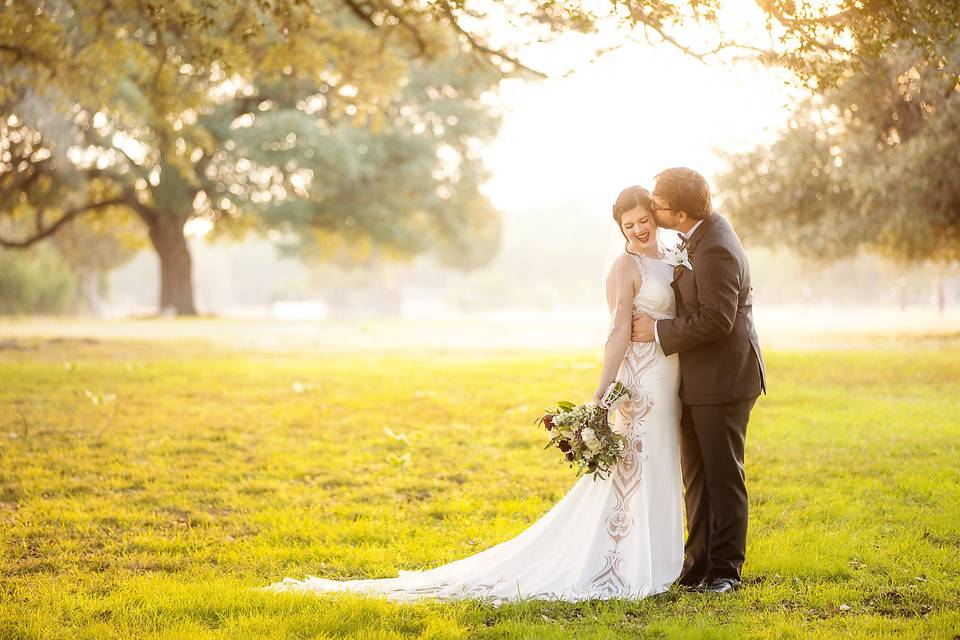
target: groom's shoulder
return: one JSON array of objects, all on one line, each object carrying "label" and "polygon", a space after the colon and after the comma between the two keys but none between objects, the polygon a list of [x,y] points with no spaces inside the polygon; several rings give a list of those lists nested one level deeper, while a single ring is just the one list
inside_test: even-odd
[{"label": "groom's shoulder", "polygon": [[724,232],[733,232],[733,228],[727,218],[717,211],[713,211],[711,215],[711,227],[714,231],[723,233]]},{"label": "groom's shoulder", "polygon": [[711,223],[709,231],[709,235],[717,242],[733,241],[738,245],[740,244],[739,239],[730,222],[722,215],[714,210],[711,217]]},{"label": "groom's shoulder", "polygon": [[711,223],[701,242],[704,249],[731,255],[741,264],[746,263],[747,259],[746,253],[740,240],[729,221],[715,210],[711,216]]}]

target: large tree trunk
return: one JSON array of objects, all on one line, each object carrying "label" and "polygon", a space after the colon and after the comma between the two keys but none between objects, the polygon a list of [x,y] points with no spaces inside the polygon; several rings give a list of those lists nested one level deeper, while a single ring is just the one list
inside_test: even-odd
[{"label": "large tree trunk", "polygon": [[103,300],[100,294],[100,283],[101,275],[99,271],[90,268],[80,270],[78,275],[81,292],[87,311],[98,318],[104,316],[104,305]]},{"label": "large tree trunk", "polygon": [[161,314],[173,313],[183,316],[192,316],[197,315],[193,294],[192,263],[184,232],[185,217],[161,214],[156,216],[148,223],[150,239],[158,255],[160,263],[160,298],[159,305]]}]

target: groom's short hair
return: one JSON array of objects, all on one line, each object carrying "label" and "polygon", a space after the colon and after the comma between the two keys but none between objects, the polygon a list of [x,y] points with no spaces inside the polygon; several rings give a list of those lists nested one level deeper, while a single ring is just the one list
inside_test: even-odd
[{"label": "groom's short hair", "polygon": [[660,172],[655,178],[656,183],[653,194],[666,199],[671,209],[675,211],[685,211],[689,217],[699,220],[705,219],[712,212],[711,195],[709,187],[704,177],[694,170],[684,167],[673,167]]}]

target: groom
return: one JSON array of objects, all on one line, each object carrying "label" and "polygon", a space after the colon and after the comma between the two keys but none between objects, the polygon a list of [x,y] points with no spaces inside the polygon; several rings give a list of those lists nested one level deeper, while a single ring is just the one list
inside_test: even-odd
[{"label": "groom", "polygon": [[656,341],[665,355],[679,353],[681,376],[681,461],[687,522],[684,565],[678,583],[694,590],[726,593],[739,589],[747,535],[748,503],[744,472],[744,443],[750,412],[762,390],[766,394],[764,365],[752,317],[753,300],[749,265],[742,245],[727,220],[712,210],[710,190],[701,174],[687,168],[670,168],[658,174],[652,196],[656,224],[680,232],[692,268],[676,266],[672,284],[677,302],[677,316],[673,319],[655,321],[645,314],[634,315],[632,341]]}]

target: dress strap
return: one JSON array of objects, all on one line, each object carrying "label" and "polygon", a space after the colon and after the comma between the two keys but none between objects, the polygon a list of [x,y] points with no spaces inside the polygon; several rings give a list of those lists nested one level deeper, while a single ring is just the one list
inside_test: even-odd
[{"label": "dress strap", "polygon": [[639,270],[642,277],[646,275],[647,266],[642,256],[628,252],[624,252],[632,257]]}]

